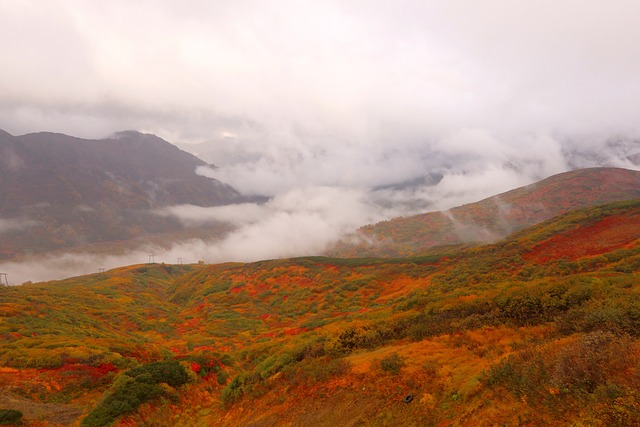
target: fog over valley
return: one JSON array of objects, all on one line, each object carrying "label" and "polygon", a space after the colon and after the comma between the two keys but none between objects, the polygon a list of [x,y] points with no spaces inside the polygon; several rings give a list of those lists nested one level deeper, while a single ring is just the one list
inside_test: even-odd
[{"label": "fog over valley", "polygon": [[[143,243],[112,255],[96,251],[25,255],[0,262],[0,271],[8,273],[11,284],[60,278],[147,261],[152,253],[157,263],[246,261],[322,254],[338,240],[362,226],[396,217],[452,208],[517,188],[565,171],[596,166],[640,168],[640,85],[639,4],[634,1],[507,1],[342,1],[268,2],[254,0],[102,2],[13,0],[0,3],[0,128],[17,136],[46,130],[96,141],[128,129],[156,135],[209,163],[195,167],[192,173],[228,184],[246,198],[236,203],[206,206],[183,202],[147,209],[156,220],[175,220],[185,228],[231,225],[217,238],[187,236],[168,244]],[[39,226],[34,216],[0,217],[0,238]],[[33,166],[5,156],[1,162],[5,171]]]}]

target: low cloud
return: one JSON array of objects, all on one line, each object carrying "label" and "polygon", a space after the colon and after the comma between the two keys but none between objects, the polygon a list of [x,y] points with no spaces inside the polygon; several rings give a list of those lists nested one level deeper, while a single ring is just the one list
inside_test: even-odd
[{"label": "low cloud", "polygon": [[195,247],[207,261],[252,261],[262,259],[287,257],[319,254],[344,234],[366,223],[375,222],[400,213],[399,208],[385,208],[369,191],[350,188],[316,186],[302,189],[296,189],[276,196],[264,204],[244,204],[210,208],[183,205],[161,210],[158,214],[175,216],[186,224],[202,224],[221,221],[233,224],[238,227],[223,239],[198,248],[187,243],[179,245],[174,251],[194,252]]},{"label": "low cloud", "polygon": [[37,221],[28,219],[14,219],[16,218],[4,219],[0,218],[0,234],[10,232],[21,231],[41,224]]},{"label": "low cloud", "polygon": [[[236,228],[219,240],[193,239],[174,243],[168,247],[148,245],[121,255],[67,253],[60,255],[45,255],[28,259],[0,263],[0,270],[8,273],[10,284],[63,278],[83,274],[95,273],[99,269],[146,262],[152,253],[156,262],[176,263],[179,257],[187,264],[201,260],[211,263],[234,261],[247,262],[260,260],[320,254],[340,238],[364,225],[396,217],[437,210],[445,211],[456,206],[477,201],[514,188],[529,184],[557,172],[561,172],[577,162],[584,166],[633,166],[627,158],[637,148],[631,141],[614,143],[616,148],[603,157],[593,148],[566,151],[552,138],[536,139],[544,150],[523,147],[521,151],[497,158],[491,154],[482,159],[482,152],[469,155],[461,147],[450,153],[434,153],[433,157],[406,156],[407,163],[423,161],[426,166],[418,173],[403,171],[394,176],[390,169],[388,179],[378,182],[399,185],[388,187],[329,185],[294,185],[288,182],[276,191],[269,187],[274,194],[267,202],[208,207],[181,205],[164,208],[154,212],[158,215],[175,217],[188,227],[204,226],[219,223],[229,223]],[[493,239],[488,231],[461,224],[458,230],[462,235]],[[0,221],[0,231],[29,226],[30,222]],[[238,168],[238,175],[229,174],[229,178],[245,179]],[[312,175],[320,172],[322,168],[305,172]],[[418,176],[427,177],[422,180],[407,179]],[[338,176],[326,180],[341,181]],[[386,165],[383,157],[378,167]],[[214,176],[219,169],[209,169]],[[253,164],[243,166],[250,170]]]},{"label": "low cloud", "polygon": [[[133,6],[122,0],[99,3],[62,0],[52,3],[31,1],[0,3],[0,44],[8,60],[0,70],[0,127],[15,134],[47,130],[96,139],[127,128],[153,133],[194,152],[219,168],[199,168],[198,173],[229,183],[244,194],[270,197],[268,203],[206,208],[175,206],[157,213],[178,217],[187,227],[225,221],[238,227],[221,242],[183,241],[167,252],[169,259],[181,251],[210,262],[270,258],[317,253],[340,234],[382,219],[432,210],[444,210],[525,185],[569,169],[598,166],[639,167],[640,129],[637,118],[640,107],[640,26],[636,25],[640,3],[629,0],[615,2],[490,0],[491,6],[473,1],[427,2],[421,0],[349,2],[331,0],[269,3],[253,0],[226,2],[188,1],[188,6],[165,0]],[[18,170],[26,166],[8,158],[5,166]],[[69,259],[58,270],[72,273]],[[18,226],[0,222],[0,232]],[[95,270],[99,258],[85,261]]]},{"label": "low cloud", "polygon": [[155,212],[157,215],[174,217],[179,219],[184,226],[196,226],[209,224],[219,222],[223,222],[238,226],[259,221],[264,216],[264,208],[257,204],[249,203],[238,204],[212,207],[203,207],[191,205],[177,205],[161,209]]},{"label": "low cloud", "polygon": [[10,283],[17,284],[27,281],[41,281],[97,272],[99,268],[112,268],[116,266],[147,262],[150,254],[154,255],[155,262],[175,263],[179,257],[187,264],[201,260],[211,263],[234,261],[246,262],[259,260],[320,254],[343,235],[365,224],[412,212],[405,204],[391,202],[377,193],[362,189],[316,186],[302,189],[296,189],[276,196],[264,204],[242,204],[207,208],[185,205],[175,206],[157,211],[156,214],[176,217],[188,226],[201,226],[210,223],[224,222],[233,224],[236,228],[222,239],[209,241],[197,239],[175,242],[169,247],[147,245],[120,255],[110,255],[72,252],[53,255],[47,255],[0,263],[0,270],[8,272]]}]

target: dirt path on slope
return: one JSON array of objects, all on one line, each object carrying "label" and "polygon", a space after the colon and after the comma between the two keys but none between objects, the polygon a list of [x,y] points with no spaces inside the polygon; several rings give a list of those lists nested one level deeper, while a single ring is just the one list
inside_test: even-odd
[{"label": "dirt path on slope", "polygon": [[82,410],[78,406],[65,404],[47,403],[37,402],[16,394],[5,388],[0,389],[0,408],[17,410],[23,413],[24,419],[30,421],[46,421],[53,424],[58,424],[62,426],[70,426],[81,416]]}]

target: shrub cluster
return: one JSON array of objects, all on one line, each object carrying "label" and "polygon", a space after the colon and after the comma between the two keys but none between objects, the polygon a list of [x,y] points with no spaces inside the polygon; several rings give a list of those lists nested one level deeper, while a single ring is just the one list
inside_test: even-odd
[{"label": "shrub cluster", "polygon": [[403,367],[406,365],[403,358],[395,351],[384,358],[380,362],[380,367],[382,371],[390,373],[394,375],[398,375]]},{"label": "shrub cluster", "polygon": [[180,363],[176,361],[150,363],[127,371],[115,381],[108,393],[83,420],[81,426],[86,427],[96,427],[108,425],[124,414],[132,413],[143,403],[167,393],[167,386],[176,387],[189,382],[189,375]]},{"label": "shrub cluster", "polygon": [[23,415],[21,411],[9,409],[0,409],[0,425],[9,425],[13,426],[22,425],[22,419]]},{"label": "shrub cluster", "polygon": [[345,361],[336,362],[329,357],[325,350],[325,337],[315,337],[290,349],[269,356],[261,360],[251,372],[245,372],[238,375],[224,388],[221,394],[221,399],[224,404],[228,405],[238,400],[244,395],[256,397],[262,394],[265,389],[264,381],[268,378],[281,372],[289,379],[297,377],[296,381],[323,380],[340,373],[346,372],[348,365]]},{"label": "shrub cluster", "polygon": [[594,331],[582,335],[567,343],[543,347],[530,348],[514,354],[492,366],[486,377],[486,382],[490,387],[503,386],[521,400],[526,400],[532,406],[550,407],[556,411],[581,410],[598,411],[596,418],[610,421],[601,425],[640,425],[640,405],[624,405],[623,403],[637,399],[640,386],[640,377],[636,374],[640,363],[639,347],[637,341],[625,335],[618,335],[608,331]]}]

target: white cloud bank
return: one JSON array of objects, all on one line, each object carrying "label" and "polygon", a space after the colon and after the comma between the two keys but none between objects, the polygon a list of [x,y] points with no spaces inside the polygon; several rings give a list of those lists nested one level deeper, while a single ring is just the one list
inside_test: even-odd
[{"label": "white cloud bank", "polygon": [[[245,193],[272,197],[270,203],[209,209],[181,206],[165,211],[192,225],[213,220],[231,222],[240,228],[220,243],[191,242],[172,251],[168,258],[183,250],[211,262],[232,259],[246,260],[315,253],[342,232],[387,217],[467,203],[576,167],[599,166],[638,167],[627,158],[640,151],[640,42],[640,5],[637,1],[465,0],[338,1],[174,0],[139,1],[7,0],[0,3],[0,127],[14,134],[45,130],[98,138],[126,128],[155,133],[174,143],[204,143],[191,148],[219,167],[198,171],[228,183]],[[392,186],[423,177],[442,178],[398,190]]]}]

